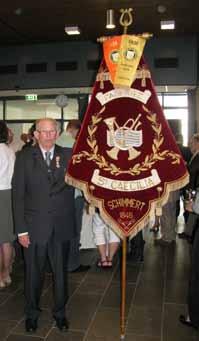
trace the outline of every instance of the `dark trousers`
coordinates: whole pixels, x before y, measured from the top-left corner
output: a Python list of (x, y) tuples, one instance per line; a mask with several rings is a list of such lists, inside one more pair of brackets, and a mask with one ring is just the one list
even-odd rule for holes
[(26, 318), (37, 319), (39, 315), (40, 311), (39, 304), (44, 279), (45, 271), (45, 266), (48, 259), (52, 270), (53, 276), (54, 305), (53, 310), (53, 318), (61, 318), (65, 317), (65, 307), (67, 300), (67, 292), (66, 271), (65, 273), (67, 258), (68, 260), (69, 241), (63, 242), (57, 242), (52, 235), (46, 244), (43, 244), (31, 242), (28, 248), (24, 248), (25, 266), (25, 288), (26, 306), (25, 308)]
[(132, 261), (139, 262), (144, 260), (144, 246), (145, 242), (143, 238), (143, 233), (141, 230), (135, 237), (130, 240), (130, 247), (129, 256), (130, 256)]
[(195, 230), (193, 243), (192, 247), (191, 264), (191, 273), (189, 285), (188, 298), (188, 305), (189, 315), (192, 323), (197, 326), (199, 327), (199, 228), (198, 226)]

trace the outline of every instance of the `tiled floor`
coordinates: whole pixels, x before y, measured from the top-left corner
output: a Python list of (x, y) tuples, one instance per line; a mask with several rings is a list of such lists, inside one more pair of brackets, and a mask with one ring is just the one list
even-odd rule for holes
[[(70, 322), (70, 330), (66, 333), (61, 333), (54, 327), (51, 315), (51, 308), (53, 303), (51, 276), (47, 274), (41, 302), (42, 311), (37, 332), (33, 335), (25, 333), (23, 310), (24, 303), (23, 290), (23, 262), (17, 262), (14, 269), (13, 284), (8, 288), (0, 291), (0, 340), (19, 341), (93, 341), (115, 341), (120, 340), (120, 267), (118, 261), (112, 270), (101, 270), (96, 268), (95, 264), (97, 255), (95, 250), (84, 250), (82, 254), (82, 263), (90, 263), (93, 267), (86, 273), (69, 274), (69, 292), (70, 296), (67, 308), (67, 315)], [(129, 260), (127, 267), (127, 282), (126, 319), (127, 323), (125, 341), (193, 341), (199, 340), (199, 333), (181, 325), (178, 321), (178, 316), (186, 311), (186, 299), (189, 268), (189, 248), (186, 241), (178, 239), (176, 246), (164, 247), (154, 246), (152, 233), (147, 232), (145, 237), (146, 241), (145, 248), (144, 263), (135, 264)]]

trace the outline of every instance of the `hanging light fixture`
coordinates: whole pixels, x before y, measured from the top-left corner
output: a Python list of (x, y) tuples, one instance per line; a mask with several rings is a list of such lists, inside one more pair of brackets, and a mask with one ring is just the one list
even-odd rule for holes
[(109, 29), (113, 29), (115, 28), (114, 15), (114, 10), (112, 9), (108, 9), (106, 13), (106, 28)]

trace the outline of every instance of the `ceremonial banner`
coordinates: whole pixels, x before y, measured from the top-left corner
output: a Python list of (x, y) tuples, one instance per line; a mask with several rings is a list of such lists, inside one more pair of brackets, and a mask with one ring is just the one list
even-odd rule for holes
[(120, 237), (127, 236), (133, 236), (146, 225), (148, 221), (154, 214), (156, 209), (168, 200), (169, 193), (182, 187), (188, 182), (188, 175), (185, 165), (163, 113), (156, 94), (149, 70), (145, 62), (141, 59), (135, 75), (135, 79), (130, 88), (114, 88), (105, 60), (102, 61), (96, 80), (91, 98), (78, 139), (74, 147), (72, 159), (68, 168), (67, 181), (83, 191), (87, 200), (100, 210), (101, 215), (106, 222)]

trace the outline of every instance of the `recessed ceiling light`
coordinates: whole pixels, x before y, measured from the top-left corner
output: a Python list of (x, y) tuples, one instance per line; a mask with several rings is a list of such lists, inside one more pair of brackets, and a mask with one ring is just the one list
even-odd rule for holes
[(18, 8), (14, 10), (15, 15), (21, 16), (19, 15), (21, 15), (23, 11), (22, 8)]
[(160, 23), (161, 30), (174, 30), (175, 28), (175, 20), (161, 20)]
[(113, 29), (115, 28), (114, 15), (114, 10), (112, 9), (108, 9), (106, 13), (106, 28), (109, 29)]
[(80, 30), (78, 26), (65, 26), (65, 27), (64, 29), (66, 34), (71, 35), (78, 35), (80, 34)]
[(167, 6), (163, 5), (159, 4), (157, 7), (157, 12), (161, 14), (165, 13), (167, 8), (165, 7)]

